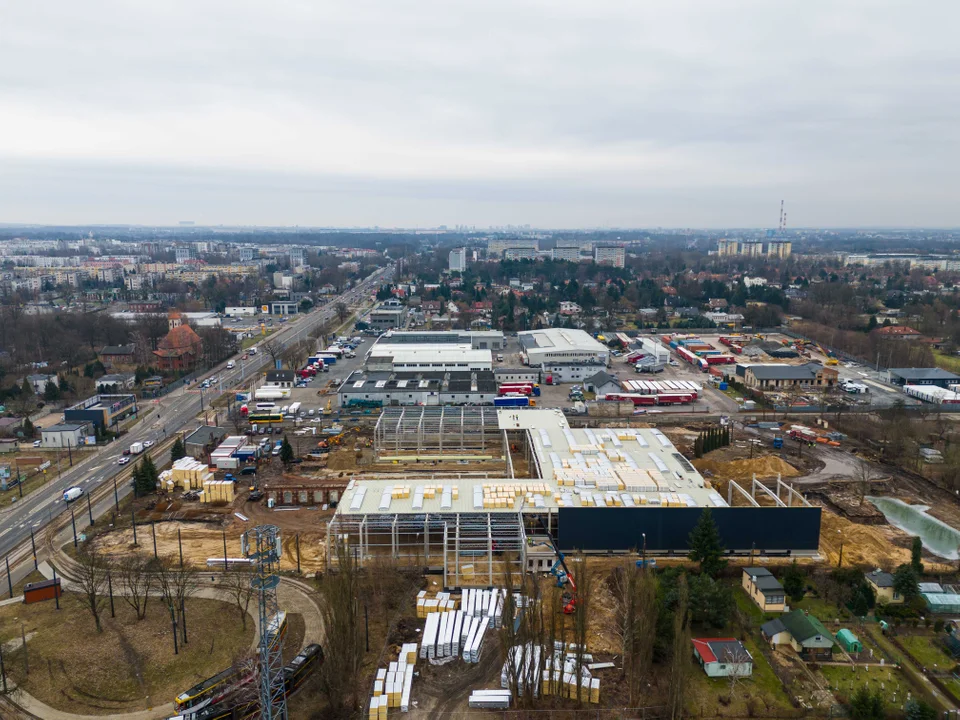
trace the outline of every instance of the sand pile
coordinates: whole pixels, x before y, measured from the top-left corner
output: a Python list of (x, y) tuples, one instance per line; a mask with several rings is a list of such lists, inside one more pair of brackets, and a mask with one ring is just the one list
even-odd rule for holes
[(694, 465), (700, 472), (709, 471), (715, 479), (722, 480), (749, 481), (755, 473), (758, 479), (764, 479), (775, 478), (779, 472), (783, 479), (798, 477), (802, 473), (776, 455), (768, 455), (751, 459), (736, 460), (724, 462), (712, 460), (708, 458), (700, 458), (692, 461)]

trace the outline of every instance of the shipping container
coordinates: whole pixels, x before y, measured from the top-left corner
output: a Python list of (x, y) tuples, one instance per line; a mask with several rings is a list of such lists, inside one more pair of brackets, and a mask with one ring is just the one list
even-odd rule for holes
[(25, 584), (23, 591), (23, 600), (24, 604), (30, 604), (56, 598), (62, 596), (62, 591), (60, 578), (56, 578)]

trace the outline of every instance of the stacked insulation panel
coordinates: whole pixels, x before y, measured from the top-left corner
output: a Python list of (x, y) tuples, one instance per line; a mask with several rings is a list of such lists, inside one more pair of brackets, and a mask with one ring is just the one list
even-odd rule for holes
[(200, 501), (203, 503), (224, 503), (228, 504), (233, 502), (235, 494), (235, 485), (233, 481), (223, 480), (214, 480), (212, 478), (203, 482), (203, 491), (200, 495)]
[(417, 643), (402, 644), (398, 660), (390, 662), (387, 668), (378, 668), (370, 701), (368, 718), (380, 720), (387, 717), (388, 709), (393, 708), (405, 713), (409, 710), (411, 690), (417, 653)]
[(214, 476), (207, 465), (189, 457), (184, 457), (174, 462), (171, 469), (161, 474), (161, 481), (172, 482), (172, 487), (167, 488), (180, 487), (185, 491), (192, 490), (203, 490), (205, 481), (212, 480)]

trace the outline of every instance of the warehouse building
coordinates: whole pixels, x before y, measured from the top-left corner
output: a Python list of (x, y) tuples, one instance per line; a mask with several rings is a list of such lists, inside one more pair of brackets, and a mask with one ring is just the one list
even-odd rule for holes
[(422, 345), (426, 346), (453, 345), (467, 349), (484, 350), (502, 350), (506, 344), (503, 333), (499, 331), (480, 331), (452, 330), (450, 331), (388, 331), (376, 340), (373, 347)]
[(403, 327), (407, 316), (407, 308), (403, 306), (397, 301), (386, 301), (373, 309), (365, 320), (374, 330), (386, 330), (397, 329)]
[(563, 361), (557, 360), (543, 363), (540, 367), (542, 373), (546, 380), (547, 384), (580, 383), (599, 372), (606, 369), (606, 363), (595, 360), (585, 360)]
[(960, 376), (938, 368), (889, 368), (888, 373), (888, 381), (892, 384), (901, 386), (908, 385), (931, 385), (947, 389), (949, 385), (960, 383)]
[(375, 346), (367, 353), (366, 366), (368, 371), (389, 371), (407, 372), (430, 371), (438, 372), (447, 371), (483, 370), (491, 371), (493, 363), (491, 350), (475, 350), (454, 345), (446, 346), (411, 345), (405, 346), (390, 345), (381, 347)]
[(492, 404), (497, 395), (497, 385), (493, 374), (490, 370), (462, 371), (385, 372), (369, 371), (355, 371), (343, 382), (338, 391), (341, 408), (379, 403), (383, 406)]
[(530, 366), (540, 366), (556, 362), (563, 363), (577, 361), (593, 364), (607, 365), (609, 358), (610, 349), (582, 330), (573, 329), (551, 328), (517, 333), (522, 352)]
[[(724, 499), (659, 430), (648, 428), (571, 428), (560, 409), (420, 408), (385, 408), (375, 429), (374, 452), (378, 461), (409, 466), (406, 474), (385, 478), (355, 479), (348, 485), (328, 529), (326, 559), (335, 562), (334, 542), (346, 542), (362, 565), (384, 556), (443, 572), (445, 587), (502, 585), (506, 569), (516, 576), (528, 565), (527, 547), (542, 547), (550, 534), (563, 552), (578, 550), (588, 553), (633, 552), (644, 546), (648, 554), (686, 555), (688, 539), (704, 508), (710, 508), (724, 545), (732, 555), (815, 555), (819, 546), (820, 508), (809, 505), (791, 486), (779, 480), (773, 488), (754, 482), (749, 489), (731, 481)], [(448, 460), (464, 465), (456, 473), (423, 475), (422, 466)], [(479, 464), (504, 458), (505, 476), (494, 477)]]

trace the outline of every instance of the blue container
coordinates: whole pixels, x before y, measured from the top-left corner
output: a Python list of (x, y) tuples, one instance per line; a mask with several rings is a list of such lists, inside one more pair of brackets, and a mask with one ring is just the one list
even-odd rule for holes
[(728, 388), (728, 383), (726, 382), (721, 382), (719, 385), (719, 389), (722, 391), (726, 391)]

